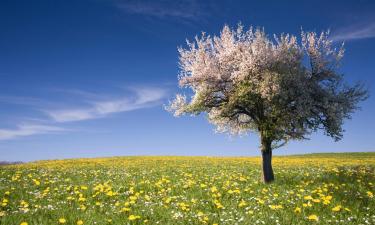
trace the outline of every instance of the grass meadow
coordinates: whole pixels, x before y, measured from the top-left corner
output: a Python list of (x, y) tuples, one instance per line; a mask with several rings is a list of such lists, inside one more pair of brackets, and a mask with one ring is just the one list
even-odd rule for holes
[(210, 224), (266, 224), (375, 224), (375, 153), (365, 153), (316, 154), (274, 157), (273, 162), (276, 179), (274, 183), (267, 185), (261, 182), (260, 157), (122, 157), (41, 161), (17, 165), (0, 166), (0, 224), (20, 225), (61, 224), (158, 224), (163, 225), (174, 224)]

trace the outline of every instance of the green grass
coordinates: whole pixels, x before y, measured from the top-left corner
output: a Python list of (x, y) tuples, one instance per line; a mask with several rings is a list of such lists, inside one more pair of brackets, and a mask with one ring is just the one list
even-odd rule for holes
[[(375, 224), (375, 172), (375, 153), (331, 153), (273, 157), (276, 180), (272, 185), (264, 185), (260, 178), (260, 158), (253, 157), (122, 157), (44, 161), (26, 164), (0, 167), (0, 224), (20, 224), (25, 221), (29, 224), (59, 224), (59, 219), (64, 218), (67, 224), (77, 224), (78, 219), (88, 224), (231, 224)], [(317, 216), (317, 221), (308, 218), (313, 215)], [(301, 212), (294, 212), (299, 208)]]

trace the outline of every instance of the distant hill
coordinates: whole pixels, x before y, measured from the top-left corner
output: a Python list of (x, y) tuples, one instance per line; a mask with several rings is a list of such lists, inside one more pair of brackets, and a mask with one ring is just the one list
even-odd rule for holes
[(10, 165), (17, 164), (21, 164), (24, 162), (20, 161), (11, 162), (5, 161), (0, 161), (0, 166), (3, 165)]

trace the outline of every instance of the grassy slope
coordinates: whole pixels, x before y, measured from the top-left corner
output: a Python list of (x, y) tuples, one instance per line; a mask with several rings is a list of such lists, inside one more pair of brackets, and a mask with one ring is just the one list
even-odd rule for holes
[[(322, 224), (375, 224), (375, 203), (371, 193), (375, 193), (375, 152), (371, 153), (331, 153), (273, 157), (274, 167), (277, 181), (271, 185), (263, 185), (260, 180), (260, 157), (120, 157), (89, 159), (52, 160), (9, 166), (0, 167), (0, 224), (19, 224), (25, 220), (29, 224), (57, 224), (60, 218), (66, 219), (66, 224), (75, 224), (80, 219), (86, 224), (158, 224), (236, 224), (309, 224), (313, 223)], [(141, 217), (133, 220), (131, 215)], [(316, 214), (317, 221), (308, 219), (313, 219)], [(301, 212), (294, 212), (300, 207)], [(339, 211), (332, 211), (336, 207)]]

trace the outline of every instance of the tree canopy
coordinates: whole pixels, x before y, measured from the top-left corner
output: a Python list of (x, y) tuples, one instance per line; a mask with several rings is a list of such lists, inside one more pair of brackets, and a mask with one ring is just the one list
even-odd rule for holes
[(343, 44), (335, 48), (329, 37), (329, 32), (323, 32), (319, 34), (312, 32), (301, 32), (300, 39), (293, 35), (287, 34), (268, 36), (263, 29), (252, 29), (245, 30), (241, 24), (235, 30), (225, 25), (219, 36), (211, 36), (204, 33), (192, 42), (187, 41), (187, 48), (179, 48), (179, 63), (180, 67), (179, 82), (180, 86), (191, 88), (193, 95), (189, 96), (178, 94), (167, 108), (176, 115), (207, 113), (209, 121), (216, 126), (217, 131), (233, 134), (241, 134), (253, 131), (259, 133), (262, 139), (272, 143), (272, 149), (281, 145), (292, 139), (306, 139), (311, 133), (320, 129), (324, 130), (325, 134), (337, 140), (341, 139), (343, 135), (342, 123), (358, 108), (358, 103), (367, 97), (367, 92), (361, 84), (349, 85), (344, 83), (342, 74), (338, 72), (340, 61), (344, 55)]

